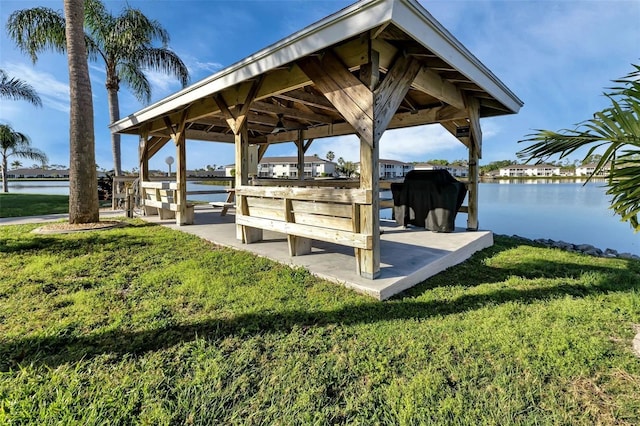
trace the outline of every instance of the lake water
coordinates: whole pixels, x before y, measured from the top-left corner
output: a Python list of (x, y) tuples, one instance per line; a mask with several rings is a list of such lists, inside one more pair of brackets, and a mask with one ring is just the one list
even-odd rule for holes
[[(488, 229), (498, 234), (515, 235), (530, 238), (547, 238), (579, 244), (591, 244), (603, 250), (609, 248), (640, 255), (640, 234), (634, 234), (628, 223), (621, 222), (608, 207), (610, 199), (601, 183), (545, 183), (541, 181), (534, 181), (530, 183), (499, 181), (499, 183), (481, 183), (479, 191), (479, 224), (481, 229)], [(9, 192), (20, 193), (56, 194), (69, 195), (68, 181), (41, 181), (39, 182), (9, 182)], [(226, 194), (212, 194), (208, 195), (191, 195), (189, 199), (205, 201), (224, 201)], [(187, 191), (224, 189), (220, 187), (188, 182)], [(467, 214), (459, 214), (456, 220), (456, 226), (466, 227)], [(382, 212), (381, 217), (390, 218), (390, 210)]]

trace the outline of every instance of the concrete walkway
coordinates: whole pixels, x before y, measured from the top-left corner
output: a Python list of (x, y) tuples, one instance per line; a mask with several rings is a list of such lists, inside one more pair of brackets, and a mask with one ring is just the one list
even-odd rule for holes
[(390, 221), (381, 221), (381, 274), (376, 280), (370, 280), (359, 276), (356, 272), (356, 262), (353, 248), (314, 240), (312, 244), (312, 252), (308, 255), (289, 257), (286, 235), (267, 231), (263, 232), (263, 241), (250, 244), (244, 244), (236, 239), (235, 215), (220, 216), (219, 210), (197, 206), (195, 213), (195, 224), (186, 226), (177, 226), (174, 220), (161, 220), (156, 216), (144, 217), (147, 221), (160, 224), (176, 230), (189, 233), (222, 246), (248, 251), (284, 264), (308, 269), (312, 274), (371, 296), (379, 300), (384, 300), (419, 283), (436, 274), (467, 259), (476, 252), (493, 245), (493, 234), (489, 231), (467, 232), (461, 228), (452, 233), (438, 233), (416, 228), (405, 229)]
[[(467, 232), (459, 228), (454, 233), (436, 233), (416, 228), (405, 229), (390, 221), (381, 221), (381, 276), (374, 280), (364, 279), (357, 274), (353, 248), (314, 240), (311, 254), (293, 257), (289, 256), (286, 235), (264, 231), (264, 241), (245, 245), (236, 239), (235, 215), (220, 216), (220, 210), (198, 205), (195, 211), (195, 225), (177, 226), (174, 220), (161, 220), (156, 216), (139, 217), (144, 220), (195, 235), (218, 245), (251, 252), (284, 264), (308, 269), (312, 274), (371, 296), (379, 300), (384, 300), (421, 282), (438, 273), (467, 259), (476, 252), (493, 245), (493, 234), (489, 231)], [(68, 214), (31, 217), (0, 219), (0, 225), (50, 222), (65, 219)], [(101, 218), (124, 217), (124, 211), (100, 211)]]

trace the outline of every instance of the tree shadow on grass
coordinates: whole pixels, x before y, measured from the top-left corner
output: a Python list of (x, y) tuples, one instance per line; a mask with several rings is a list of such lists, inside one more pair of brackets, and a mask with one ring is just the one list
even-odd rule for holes
[[(80, 335), (32, 336), (8, 339), (0, 338), (0, 371), (16, 370), (23, 364), (43, 365), (51, 368), (106, 354), (118, 356), (139, 355), (151, 351), (161, 350), (178, 344), (203, 338), (215, 341), (231, 336), (244, 337), (274, 333), (288, 333), (296, 327), (320, 327), (334, 324), (345, 326), (408, 319), (426, 319), (436, 316), (446, 316), (511, 302), (530, 303), (569, 296), (579, 298), (616, 292), (640, 291), (640, 281), (635, 271), (603, 267), (591, 267), (563, 263), (556, 265), (559, 270), (591, 271), (602, 273), (596, 281), (590, 285), (572, 283), (568, 280), (557, 285), (526, 289), (500, 288), (490, 292), (478, 294), (466, 294), (450, 300), (422, 301), (407, 297), (395, 299), (384, 303), (375, 301), (350, 305), (331, 310), (318, 311), (296, 310), (274, 311), (239, 314), (231, 318), (215, 318), (184, 324), (173, 324), (149, 330), (136, 331), (114, 330)], [(519, 264), (517, 270), (501, 270), (501, 275), (512, 275), (517, 271), (535, 269), (536, 265)], [(416, 292), (428, 290), (428, 286), (423, 285)], [(501, 277), (492, 281), (498, 283)]]
[[(66, 234), (43, 235), (35, 234), (20, 234), (13, 237), (8, 237), (0, 239), (0, 253), (13, 254), (22, 254), (27, 255), (36, 252), (39, 254), (48, 253), (60, 253), (64, 251), (69, 251), (71, 252), (89, 244), (118, 244), (123, 246), (136, 247), (143, 247), (153, 244), (153, 240), (144, 236), (134, 236), (122, 233), (122, 228), (108, 228), (110, 229), (95, 230)], [(157, 224), (143, 223), (128, 224), (128, 227), (140, 228), (153, 227), (157, 227)]]

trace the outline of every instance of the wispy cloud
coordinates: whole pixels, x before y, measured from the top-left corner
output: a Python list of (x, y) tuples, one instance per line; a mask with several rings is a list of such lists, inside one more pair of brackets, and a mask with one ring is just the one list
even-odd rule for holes
[[(428, 159), (449, 157), (458, 155), (456, 151), (464, 152), (465, 147), (447, 131), (439, 125), (430, 125), (411, 128), (391, 130), (385, 132), (380, 142), (380, 158), (409, 162), (414, 161), (424, 161)], [(360, 161), (360, 143), (358, 138), (352, 135), (332, 138), (317, 141), (310, 147), (310, 154), (316, 153), (323, 159), (328, 151), (333, 151), (337, 157), (343, 157), (344, 160), (356, 162)], [(279, 155), (296, 155), (295, 147), (291, 147), (290, 152), (283, 152)], [(491, 133), (490, 129), (485, 129), (485, 135), (487, 130)]]
[(35, 69), (28, 65), (21, 63), (9, 63), (5, 65), (6, 72), (11, 76), (19, 78), (32, 86), (42, 99), (44, 106), (50, 108), (64, 112), (69, 112), (69, 86), (67, 82), (60, 81), (52, 74)]

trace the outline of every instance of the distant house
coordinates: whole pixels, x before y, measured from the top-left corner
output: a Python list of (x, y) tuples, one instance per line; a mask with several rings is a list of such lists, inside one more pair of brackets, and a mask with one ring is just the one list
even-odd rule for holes
[(590, 163), (577, 167), (576, 168), (575, 176), (580, 176), (593, 176), (592, 175), (600, 177), (606, 177), (608, 176), (611, 165), (610, 163), (605, 164), (605, 165), (599, 172), (594, 175), (595, 170), (598, 163)]
[(224, 169), (217, 169), (215, 170), (187, 170), (187, 177), (204, 178), (214, 178), (227, 176)]
[(20, 169), (7, 170), (7, 178), (12, 179), (57, 179), (55, 178), (64, 179), (69, 179), (69, 169), (63, 169), (59, 170), (55, 169), (29, 168), (18, 168)]
[(426, 163), (417, 163), (415, 166), (415, 170), (446, 170), (453, 176), (459, 178), (468, 178), (468, 167), (464, 166), (450, 165), (442, 165)]
[(235, 175), (235, 168), (236, 168), (235, 164), (228, 164), (223, 167), (224, 169), (224, 176), (230, 177)]
[(500, 168), (499, 173), (500, 177), (542, 177), (561, 176), (560, 167), (548, 164), (530, 165), (519, 165), (515, 164)]
[[(403, 162), (395, 160), (385, 159), (379, 159), (379, 179), (390, 179), (401, 178), (405, 177), (408, 172), (414, 169), (413, 164)], [(360, 163), (356, 163), (357, 167), (357, 173), (360, 173)]]
[[(293, 156), (283, 156), (279, 157), (264, 157), (257, 166), (257, 176), (265, 178), (289, 178), (294, 179), (298, 178), (298, 158)], [(323, 176), (334, 176), (336, 172), (336, 163), (314, 156), (305, 156), (303, 170), (305, 178), (311, 178)], [(230, 168), (235, 168), (235, 165), (231, 165), (224, 168), (230, 171)]]

